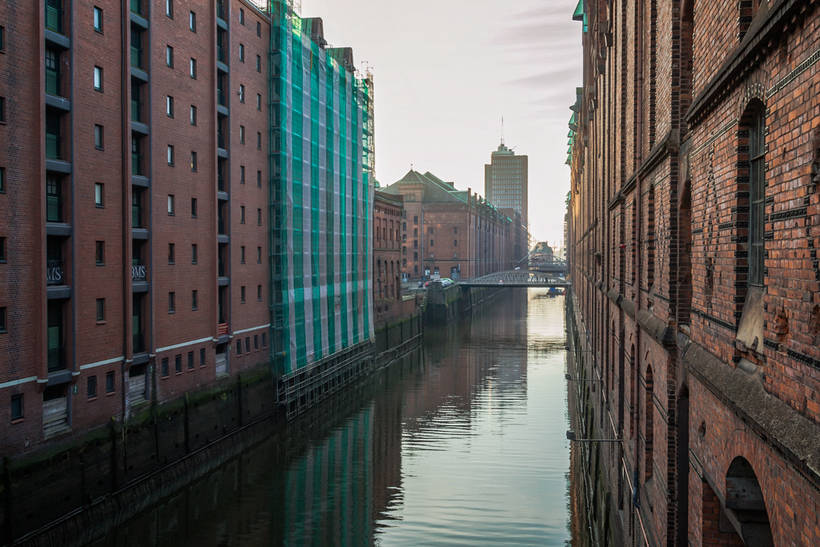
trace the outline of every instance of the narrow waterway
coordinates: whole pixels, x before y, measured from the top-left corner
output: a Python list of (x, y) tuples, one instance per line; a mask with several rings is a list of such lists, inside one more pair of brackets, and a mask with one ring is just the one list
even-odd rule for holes
[(569, 448), (564, 434), (568, 427), (566, 400), (563, 297), (548, 298), (542, 290), (510, 290), (503, 292), (479, 314), (457, 325), (426, 329), (424, 346), (327, 408), (292, 424), (286, 434), (271, 438), (110, 533), (99, 545), (368, 545), (515, 544), (562, 545), (570, 541)]

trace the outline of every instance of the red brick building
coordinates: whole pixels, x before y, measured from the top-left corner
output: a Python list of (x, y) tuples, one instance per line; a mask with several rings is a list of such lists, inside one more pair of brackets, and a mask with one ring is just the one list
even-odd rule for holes
[(393, 311), (398, 310), (401, 299), (401, 275), (402, 271), (401, 262), (402, 255), (401, 226), (403, 219), (403, 203), (402, 196), (389, 194), (377, 189), (374, 192), (373, 211), (373, 293), (375, 320), (377, 324), (392, 316)]
[(268, 225), (268, 73), (269, 19), (246, 0), (206, 2), (180, 1), (49, 0), (37, 2), (11, 0), (0, 4), (0, 422), (1, 454), (16, 453), (117, 418), (123, 419), (148, 400), (163, 401), (268, 359), (269, 296)]
[(573, 285), (570, 310), (575, 382), (571, 386), (574, 425), (586, 439), (622, 439), (620, 443), (580, 443), (586, 469), (585, 496), (596, 543), (666, 545), (820, 545), (820, 285), (817, 251), (820, 241), (820, 195), (817, 190), (820, 155), (820, 18), (815, 1), (780, 0), (740, 1), (672, 0), (668, 2), (581, 0), (574, 18), (583, 22), (584, 79), (571, 121), (570, 158), (572, 181), (567, 248)]
[(402, 268), (410, 279), (421, 279), (428, 271), (430, 276), (437, 273), (442, 277), (469, 278), (511, 268), (520, 259), (514, 256), (516, 248), (520, 249), (520, 241), (526, 241), (526, 229), (517, 216), (516, 222), (469, 189), (465, 191), (457, 190), (452, 182), (445, 182), (429, 172), (422, 174), (411, 169), (403, 178), (383, 190), (387, 193), (402, 196), (404, 201), (404, 217), (401, 228), (402, 240)]

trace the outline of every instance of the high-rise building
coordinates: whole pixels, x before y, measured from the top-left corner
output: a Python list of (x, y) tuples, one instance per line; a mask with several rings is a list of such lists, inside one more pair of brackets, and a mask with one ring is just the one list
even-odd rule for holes
[(488, 201), (512, 217), (514, 213), (520, 214), (523, 226), (528, 226), (528, 155), (516, 155), (514, 151), (506, 146), (502, 140), (497, 150), (492, 152), (490, 164), (485, 164), (485, 194)]

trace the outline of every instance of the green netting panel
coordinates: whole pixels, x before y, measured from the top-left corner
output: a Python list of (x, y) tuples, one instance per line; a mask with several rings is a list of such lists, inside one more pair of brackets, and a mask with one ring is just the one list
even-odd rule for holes
[(367, 85), (334, 57), (332, 50), (323, 49), (311, 40), (311, 20), (302, 20), (289, 9), (284, 1), (272, 0), (270, 10), (272, 23), (270, 61), (271, 130), (270, 147), (271, 271), (272, 349), (280, 374), (287, 374), (355, 344), (373, 338), (369, 266), (372, 254), (369, 241), (371, 196), (367, 166), (373, 165), (363, 126), (369, 119), (371, 94), (360, 90)]

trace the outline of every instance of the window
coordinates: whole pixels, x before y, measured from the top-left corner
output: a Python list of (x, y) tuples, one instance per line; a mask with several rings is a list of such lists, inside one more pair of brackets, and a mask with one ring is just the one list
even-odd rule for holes
[(262, 340), (262, 347), (266, 347), (267, 345), (267, 339), (266, 334), (264, 331), (261, 336)]
[(755, 104), (751, 114), (752, 118), (749, 125), (749, 199), (750, 207), (749, 211), (748, 248), (748, 256), (749, 270), (748, 279), (750, 285), (764, 286), (764, 248), (765, 214), (765, 111), (762, 104)]
[(166, 114), (169, 118), (173, 118), (174, 116), (174, 98), (171, 96), (166, 96)]
[(0, 308), (0, 333), (6, 333), (7, 331), (7, 324), (6, 319), (7, 315), (5, 306), (1, 307)]
[(256, 71), (260, 73), (261, 73), (261, 57), (260, 55), (256, 55)]
[(176, 354), (175, 357), (175, 373), (179, 374), (180, 373), (182, 372), (182, 358), (181, 354)]
[(245, 127), (244, 125), (240, 125), (239, 130), (239, 136), (240, 144), (245, 144)]
[(258, 335), (255, 334), (254, 337), (254, 350), (258, 350), (259, 348), (259, 339)]
[(246, 301), (246, 288), (244, 285), (240, 287), (240, 303), (245, 303)]
[(94, 145), (97, 150), (104, 150), (104, 143), (103, 126), (96, 124), (94, 126)]
[(189, 117), (190, 125), (195, 126), (197, 125), (197, 110), (196, 106), (192, 105), (190, 106), (190, 110)]
[(245, 23), (245, 18), (244, 9), (240, 8), (239, 15), (239, 21), (241, 25), (244, 25)]
[(239, 46), (239, 60), (244, 63), (245, 57), (245, 51), (244, 44), (240, 43)]
[(193, 218), (197, 218), (197, 198), (191, 198), (191, 215)]
[(167, 377), (169, 374), (169, 359), (166, 357), (161, 359), (161, 373), (162, 377)]
[(192, 79), (196, 79), (196, 59), (194, 58), (190, 58), (189, 65), (189, 72), (190, 76)]
[(109, 393), (114, 393), (115, 389), (115, 371), (110, 371), (106, 373), (106, 393), (111, 394)]
[(237, 355), (241, 355), (242, 351), (242, 346), (241, 339), (238, 339), (236, 342), (236, 351)]
[(99, 33), (103, 33), (103, 10), (100, 8), (95, 6), (93, 9), (93, 20), (94, 30)]
[(245, 88), (244, 84), (240, 84), (239, 89), (239, 99), (240, 103), (245, 103)]
[(240, 207), (240, 224), (245, 224), (245, 206), (243, 205), (241, 206)]
[(87, 399), (95, 399), (97, 396), (97, 375), (92, 375), (87, 378)]
[(256, 174), (257, 176), (257, 187), (261, 188), (262, 182), (261, 170), (257, 170)]
[(166, 46), (166, 56), (165, 54), (166, 66), (173, 68), (172, 67), (174, 66), (173, 57), (173, 52), (174, 50), (172, 46)]
[(6, 238), (4, 237), (0, 237), (0, 263), (5, 263), (7, 259), (6, 256)]
[(11, 422), (22, 420), (24, 415), (23, 394), (12, 394), (11, 399)]
[(105, 298), (97, 298), (96, 301), (96, 322), (105, 322)]
[(418, 224), (418, 216), (414, 216), (414, 221), (413, 219), (414, 224)]
[(258, 111), (261, 111), (262, 101), (262, 99), (261, 94), (257, 94), (256, 97), (256, 106)]
[(240, 247), (241, 252), (240, 257), (240, 262), (241, 264), (245, 264), (246, 263), (245, 256), (245, 247), (244, 245)]
[(95, 241), (95, 262), (98, 267), (104, 265), (104, 241)]
[(103, 69), (98, 66), (94, 66), (93, 80), (94, 90), (102, 92), (103, 88)]
[(165, 13), (167, 17), (172, 18), (173, 18), (173, 0), (165, 0)]
[(0, 52), (4, 51), (5, 49), (5, 27), (1, 25), (0, 26)]
[(257, 211), (257, 225), (260, 226), (262, 225), (262, 212), (261, 208), (258, 208)]
[(175, 212), (174, 203), (174, 195), (168, 195), (167, 201), (167, 205), (168, 215), (173, 216), (174, 216)]
[(199, 352), (200, 362), (200, 366), (205, 366), (206, 364), (206, 352), (204, 348), (201, 348)]
[(193, 32), (196, 32), (196, 14), (194, 11), (190, 11), (189, 14), (189, 30)]
[(261, 37), (261, 23), (259, 22), (257, 22), (256, 27), (256, 33), (258, 37)]
[(190, 167), (192, 172), (197, 172), (198, 168), (198, 161), (197, 152), (195, 151), (191, 151), (190, 162)]
[(174, 165), (174, 146), (172, 145), (167, 145), (167, 163), (170, 167)]
[(199, 310), (198, 309), (198, 291), (196, 290), (192, 290), (191, 301), (192, 302), (191, 307), (193, 311)]
[(171, 265), (175, 264), (175, 244), (173, 243), (169, 243), (168, 246), (168, 264)]
[(262, 136), (261, 132), (257, 132), (257, 150), (261, 150), (262, 146)]
[(6, 175), (4, 167), (0, 167), (0, 193), (5, 193), (5, 182), (6, 178), (5, 175)]
[(175, 292), (172, 291), (168, 293), (168, 313), (171, 314), (175, 313)]
[(245, 167), (246, 166), (242, 165), (240, 167), (240, 184), (245, 184)]
[(189, 369), (193, 369), (194, 367), (194, 354), (193, 350), (187, 352), (187, 368)]
[(262, 285), (257, 285), (257, 301), (262, 301)]
[(104, 205), (103, 199), (104, 195), (104, 185), (101, 183), (95, 183), (94, 187), (95, 205), (98, 208), (102, 208)]
[(250, 337), (248, 336), (246, 337), (245, 338), (245, 351), (248, 352), (250, 351)]
[(261, 246), (258, 246), (257, 249), (257, 264), (261, 264), (262, 254), (262, 250)]
[(195, 265), (198, 263), (198, 248), (197, 244), (192, 244), (191, 248), (192, 254), (192, 264)]

